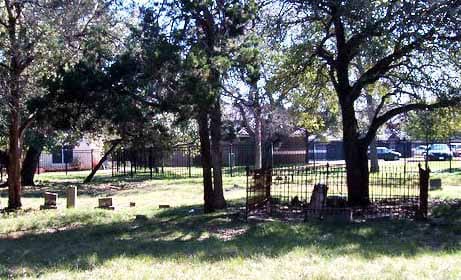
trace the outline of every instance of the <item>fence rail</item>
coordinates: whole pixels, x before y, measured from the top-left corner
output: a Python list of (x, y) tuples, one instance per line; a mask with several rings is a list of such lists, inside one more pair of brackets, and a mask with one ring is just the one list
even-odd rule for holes
[[(110, 169), (113, 176), (143, 176), (153, 178), (181, 178), (202, 177), (200, 150), (198, 145), (182, 145), (163, 150), (152, 148), (138, 148), (134, 149), (126, 148), (114, 151), (103, 165), (102, 169)], [(276, 168), (283, 167), (298, 166), (311, 167), (328, 164), (344, 164), (341, 141), (311, 143), (308, 148), (298, 141), (293, 143), (277, 145), (265, 145), (263, 152), (264, 166)], [(56, 153), (42, 152), (36, 172), (90, 170), (98, 163), (102, 155), (101, 151), (93, 150), (78, 150), (64, 149)], [(381, 172), (390, 173), (400, 170), (406, 172), (417, 172), (419, 164), (426, 164), (424, 157), (418, 149), (423, 143), (419, 142), (401, 141), (397, 143), (393, 141), (384, 142), (380, 141), (377, 146), (393, 148), (403, 155), (399, 160), (387, 161), (381, 159), (379, 163)], [(222, 163), (223, 175), (228, 177), (245, 176), (247, 168), (254, 169), (254, 145), (250, 143), (222, 143)], [(432, 160), (427, 163), (432, 172), (454, 172), (461, 171), (461, 154), (457, 154), (457, 156), (443, 160)], [(3, 166), (0, 176), (5, 180), (6, 170)]]
[[(198, 177), (202, 176), (201, 159), (198, 146), (190, 145), (186, 146), (179, 146), (163, 150), (149, 148), (135, 149), (121, 149), (113, 153), (109, 164), (112, 168), (114, 176), (121, 175), (160, 177)], [(342, 157), (342, 152), (338, 152), (338, 146), (343, 147), (337, 143), (317, 143), (315, 147), (306, 152), (305, 146), (271, 147), (264, 149), (263, 158), (265, 162), (262, 166), (268, 166), (273, 168), (295, 166), (302, 166), (309, 167), (330, 164), (330, 166), (345, 163)], [(246, 144), (222, 144), (222, 166), (224, 176), (245, 176), (245, 169), (254, 167), (254, 146)], [(407, 172), (418, 172), (418, 165), (427, 163), (422, 155), (414, 155), (415, 149), (421, 143), (415, 142), (406, 142), (399, 146), (401, 151), (405, 149), (411, 152), (402, 152), (402, 157), (397, 160), (380, 160), (379, 163), (381, 172), (391, 173), (397, 170)], [(443, 161), (426, 161), (432, 172), (452, 172), (461, 170), (461, 157), (451, 157)]]
[[(316, 186), (323, 185), (327, 187), (327, 195), (325, 199), (325, 205), (322, 209), (348, 208), (348, 191), (346, 179), (346, 170), (344, 165), (327, 165), (307, 166), (297, 166), (276, 168), (265, 170), (248, 171), (247, 178), (246, 210), (247, 216), (262, 209), (268, 209), (272, 212), (282, 209), (304, 209), (317, 210), (311, 208), (310, 202)], [(365, 209), (351, 208), (351, 212), (360, 210), (364, 216), (395, 215), (410, 217), (415, 217), (418, 213), (421, 195), (420, 184), (420, 172), (408, 172), (396, 169), (391, 172), (385, 172), (371, 173), (369, 180), (369, 196), (370, 206)]]

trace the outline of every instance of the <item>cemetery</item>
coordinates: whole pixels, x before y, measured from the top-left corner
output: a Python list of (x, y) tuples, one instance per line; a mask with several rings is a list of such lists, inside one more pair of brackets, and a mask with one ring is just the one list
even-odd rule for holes
[(259, 279), (461, 279), (461, 1), (341, 0), (137, 0), (121, 1), (105, 0), (47, 1), (4, 0), (0, 2), (0, 279)]

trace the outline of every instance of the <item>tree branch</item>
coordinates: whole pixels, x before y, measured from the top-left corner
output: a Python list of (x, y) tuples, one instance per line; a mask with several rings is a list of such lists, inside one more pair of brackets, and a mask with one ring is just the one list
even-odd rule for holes
[(399, 66), (399, 63), (393, 64), (398, 60), (402, 58), (414, 50), (421, 45), (424, 40), (422, 40), (432, 36), (434, 31), (432, 30), (422, 36), (416, 39), (412, 42), (400, 48), (395, 48), (393, 52), (387, 56), (381, 59), (377, 62), (360, 77), (354, 84), (351, 91), (354, 98), (355, 99), (359, 97), (360, 93), (364, 87), (375, 82), (380, 79), (382, 75), (383, 75), (393, 68)]
[(36, 118), (38, 114), (36, 113), (38, 112), (33, 112), (35, 113), (31, 114), (21, 126), (19, 131), (20, 135), (23, 135), (24, 131), (31, 125)]
[(435, 103), (430, 104), (422, 103), (414, 103), (395, 108), (388, 111), (379, 117), (375, 116), (370, 126), (366, 135), (362, 140), (368, 145), (369, 145), (374, 137), (378, 129), (384, 124), (391, 119), (398, 115), (412, 111), (421, 110), (431, 110), (431, 111), (436, 109), (450, 107), (457, 104), (461, 104), (461, 96), (449, 99), (445, 99)]
[(241, 114), (242, 118), (243, 125), (244, 127), (250, 135), (252, 137), (256, 136), (255, 135), (254, 131), (251, 128), (249, 124), (249, 123), (245, 110), (243, 106), (243, 104), (236, 102), (235, 104), (239, 110), (240, 114)]

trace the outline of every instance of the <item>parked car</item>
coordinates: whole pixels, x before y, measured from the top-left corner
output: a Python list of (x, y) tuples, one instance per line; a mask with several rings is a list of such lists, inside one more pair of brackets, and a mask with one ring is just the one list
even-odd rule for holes
[(450, 147), (453, 154), (453, 156), (457, 157), (461, 157), (461, 143), (454, 143), (450, 144)]
[[(383, 159), (387, 161), (390, 160), (399, 160), (402, 155), (400, 153), (386, 147), (377, 147), (377, 155), (378, 159)], [(367, 154), (370, 156), (370, 153)]]
[(429, 160), (451, 160), (453, 156), (453, 154), (450, 148), (447, 144), (433, 144), (429, 146), (429, 148), (426, 157)]
[(427, 150), (427, 146), (425, 145), (421, 145), (417, 146), (417, 147), (413, 149), (413, 156), (424, 156), (426, 154)]

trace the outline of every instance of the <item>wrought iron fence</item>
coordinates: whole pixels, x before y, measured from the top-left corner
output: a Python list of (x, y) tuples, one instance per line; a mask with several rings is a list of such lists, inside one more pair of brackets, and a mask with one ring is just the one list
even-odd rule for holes
[[(268, 211), (272, 214), (282, 212), (306, 215), (306, 209), (317, 211), (347, 210), (366, 217), (388, 215), (394, 215), (408, 217), (415, 217), (418, 213), (420, 202), (420, 177), (419, 172), (406, 171), (397, 169), (376, 173), (371, 173), (369, 179), (369, 195), (370, 205), (366, 208), (348, 207), (348, 191), (346, 179), (346, 170), (344, 165), (327, 165), (285, 167), (262, 170), (248, 171), (247, 178), (246, 210), (247, 216), (263, 211)], [(314, 209), (310, 206), (315, 186), (322, 185), (327, 188), (327, 192), (322, 209)]]
[[(121, 149), (114, 151), (103, 165), (103, 169), (111, 169), (113, 176), (136, 176), (180, 178), (184, 177), (200, 177), (202, 173), (200, 152), (199, 145), (180, 145), (167, 149), (162, 149), (138, 147)], [(309, 167), (328, 164), (344, 164), (343, 147), (341, 141), (322, 142), (311, 142), (308, 146), (302, 141), (291, 140), (281, 144), (268, 144), (263, 146), (263, 166), (273, 168), (295, 166), (302, 166)], [(423, 142), (397, 141), (379, 141), (378, 146), (392, 149), (400, 154), (399, 159), (389, 158), (378, 160), (381, 172), (391, 173), (395, 170), (401, 170), (417, 172), (419, 164), (428, 165), (432, 172), (461, 172), (461, 153), (445, 158), (432, 158), (426, 162), (423, 149)], [(42, 153), (37, 172), (58, 171), (90, 170), (94, 167), (102, 156), (100, 151), (64, 150), (57, 153)], [(255, 153), (255, 145), (250, 142), (222, 143), (222, 166), (224, 177), (245, 176), (247, 168), (254, 169)]]
[[(120, 175), (163, 177), (198, 177), (202, 176), (201, 160), (199, 146), (193, 145), (184, 145), (162, 150), (151, 148), (125, 148), (114, 152), (111, 156), (107, 166), (112, 166), (113, 176)], [(264, 166), (273, 168), (295, 166), (304, 166), (308, 167), (328, 164), (332, 165), (345, 164), (342, 151), (342, 142), (318, 143), (310, 144), (309, 149), (299, 143), (294, 143), (290, 146), (284, 145), (279, 146), (271, 145), (264, 147), (263, 152)], [(393, 158), (379, 159), (380, 172), (391, 173), (397, 170), (405, 172), (417, 172), (419, 164), (428, 165), (432, 172), (450, 172), (461, 171), (461, 157), (450, 157), (445, 160), (426, 160), (423, 154), (414, 155), (422, 152), (415, 149), (420, 146), (421, 142), (411, 142), (407, 141), (396, 144), (392, 142), (378, 142), (383, 147), (393, 147), (401, 155), (397, 160)], [(244, 176), (247, 168), (254, 168), (255, 151), (254, 145), (246, 143), (233, 144), (226, 143), (222, 145), (222, 167), (224, 176)]]

